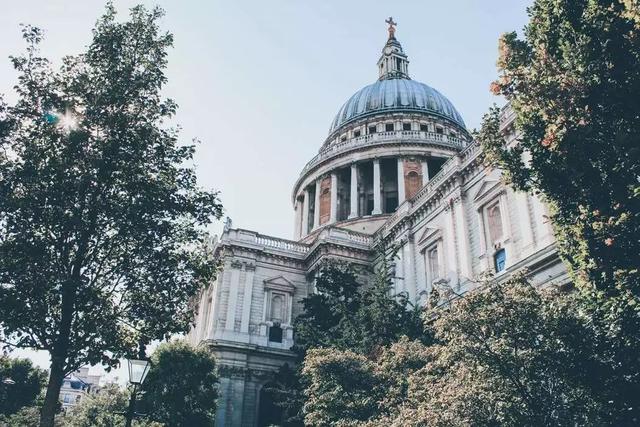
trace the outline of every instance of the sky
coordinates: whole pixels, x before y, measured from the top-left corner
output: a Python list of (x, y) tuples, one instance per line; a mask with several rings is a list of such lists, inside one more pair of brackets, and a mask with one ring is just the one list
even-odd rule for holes
[[(218, 191), (226, 213), (233, 221), (233, 226), (283, 238), (292, 238), (294, 217), (291, 201), (292, 186), (306, 162), (314, 156), (326, 138), (330, 123), (342, 104), (357, 90), (377, 80), (376, 63), (387, 37), (385, 19), (390, 16), (398, 23), (396, 34), (410, 60), (409, 71), (412, 78), (432, 86), (449, 98), (462, 115), (469, 129), (479, 126), (482, 116), (497, 99), (489, 93), (489, 84), (496, 77), (497, 41), (501, 33), (516, 30), (520, 32), (527, 21), (526, 8), (531, 2), (527, 0), (386, 0), (241, 0), (113, 0), (122, 20), (134, 4), (159, 5), (167, 12), (161, 23), (164, 29), (174, 34), (174, 46), (169, 54), (165, 94), (179, 104), (177, 117), (183, 142), (199, 139), (196, 156), (197, 175), (201, 186)], [(8, 57), (24, 51), (19, 25), (24, 22), (46, 30), (41, 52), (57, 65), (62, 56), (81, 52), (90, 41), (92, 27), (104, 9), (105, 2), (100, 0), (0, 0), (0, 91), (10, 103), (16, 99), (12, 89), (17, 77)], [(46, 357), (34, 356), (39, 364), (46, 364)], [(215, 233), (221, 230), (221, 222), (211, 227)]]

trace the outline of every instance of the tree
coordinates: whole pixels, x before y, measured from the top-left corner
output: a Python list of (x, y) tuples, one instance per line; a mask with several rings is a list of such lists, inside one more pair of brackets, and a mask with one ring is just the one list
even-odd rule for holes
[[(68, 427), (123, 427), (125, 424), (125, 418), (123, 414), (127, 411), (130, 396), (128, 391), (113, 383), (103, 386), (97, 393), (86, 396), (76, 405), (67, 411), (63, 419), (63, 424)], [(139, 418), (134, 421), (133, 425), (139, 427), (161, 427), (161, 424)]]
[(612, 391), (601, 389), (602, 381), (614, 370), (600, 358), (600, 343), (575, 301), (576, 296), (537, 290), (520, 277), (505, 283), (489, 283), (477, 291), (449, 303), (448, 308), (438, 310), (438, 318), (429, 322), (437, 343), (429, 346), (404, 338), (368, 358), (348, 351), (319, 350), (308, 353), (303, 372), (308, 379), (305, 421), (310, 425), (427, 426), (466, 426), (613, 425), (606, 416)]
[(39, 425), (40, 415), (40, 409), (36, 406), (25, 406), (13, 414), (6, 416), (0, 415), (0, 424), (4, 427), (36, 427)]
[(19, 98), (15, 105), (3, 107), (0, 170), (0, 319), (10, 345), (49, 351), (51, 357), (50, 374), (42, 414), (42, 426), (52, 426), (63, 376), (85, 364), (102, 363), (113, 367), (119, 358), (133, 353), (140, 342), (145, 343), (187, 330), (193, 315), (188, 300), (215, 271), (199, 249), (206, 237), (202, 228), (221, 215), (221, 206), (215, 193), (198, 188), (192, 162), (195, 146), (179, 144), (177, 130), (166, 125), (176, 112), (176, 103), (160, 96), (167, 79), (164, 73), (173, 36), (160, 31), (157, 22), (164, 13), (159, 9), (132, 8), (129, 21), (117, 22), (114, 7), (108, 3), (105, 14), (97, 22), (90, 45), (82, 55), (66, 57), (59, 71), (53, 71), (37, 50), (43, 31), (32, 27), (23, 28), (28, 52), (12, 59), (20, 78), (16, 87)]
[(519, 277), (504, 284), (492, 283), (487, 287), (452, 304), (450, 310), (439, 317), (432, 326), (439, 343), (428, 349), (428, 362), (423, 369), (416, 371), (409, 380), (407, 404), (394, 420), (394, 425), (401, 425), (411, 418), (414, 425), (423, 422), (433, 426), (468, 425), (510, 425), (527, 426), (550, 425), (601, 425), (602, 405), (605, 401), (598, 390), (600, 377), (608, 371), (598, 358), (595, 337), (576, 308), (574, 297), (550, 291), (539, 291)]
[(175, 341), (162, 344), (152, 354), (152, 366), (143, 387), (144, 392), (142, 401), (142, 405), (148, 413), (149, 418), (162, 423), (169, 427), (208, 426), (213, 424), (215, 417), (216, 401), (218, 396), (216, 362), (214, 355), (204, 348), (195, 348), (182, 341)]
[(358, 425), (372, 423), (385, 426), (384, 422), (391, 422), (389, 417), (405, 404), (407, 398), (410, 375), (424, 367), (427, 362), (428, 347), (418, 340), (411, 341), (406, 337), (402, 337), (388, 347), (380, 348), (378, 352), (367, 356), (350, 351), (327, 348), (310, 350), (305, 358), (302, 373), (305, 385), (304, 419), (305, 425), (319, 426), (332, 425)]
[[(298, 355), (298, 370), (293, 370), (287, 366), (272, 378), (275, 385), (266, 391), (283, 411), (282, 425), (297, 426), (303, 424), (303, 407), (307, 399), (304, 392), (309, 380), (309, 375), (303, 375), (300, 370), (309, 350), (326, 348), (329, 353), (340, 350), (350, 350), (348, 359), (353, 354), (358, 356), (374, 354), (404, 336), (429, 342), (431, 338), (422, 325), (419, 308), (411, 304), (405, 294), (394, 295), (389, 259), (396, 251), (390, 250), (379, 253), (378, 265), (372, 283), (366, 283), (364, 274), (358, 274), (353, 265), (336, 261), (329, 261), (319, 267), (315, 280), (316, 292), (302, 300), (304, 309), (294, 322), (296, 342), (294, 349)], [(321, 358), (316, 351), (313, 358)]]
[(509, 179), (520, 188), (538, 190), (551, 205), (561, 252), (573, 272), (575, 283), (591, 295), (595, 303), (610, 312), (618, 327), (637, 326), (638, 300), (640, 296), (640, 240), (640, 185), (637, 180), (640, 173), (640, 101), (635, 93), (640, 86), (640, 23), (637, 19), (639, 5), (634, 1), (563, 1), (539, 0), (528, 10), (531, 20), (525, 31), (525, 40), (519, 40), (513, 32), (501, 38), (500, 79), (492, 85), (496, 92), (505, 95), (515, 110), (520, 137), (517, 146), (508, 147), (492, 137), (485, 142), (485, 151), (491, 161), (505, 170)]
[(373, 283), (363, 284), (363, 278), (358, 276), (351, 265), (334, 261), (329, 261), (319, 268), (315, 281), (316, 292), (302, 300), (304, 311), (295, 321), (296, 350), (302, 359), (309, 348), (330, 347), (350, 350), (363, 354), (374, 352), (380, 347), (388, 345), (398, 340), (402, 336), (429, 340), (422, 325), (419, 307), (413, 306), (405, 294), (393, 294), (394, 287), (387, 257), (380, 256), (379, 264), (373, 277)]
[(516, 113), (516, 125), (519, 135), (517, 144), (506, 146), (496, 131), (497, 112), (493, 111), (486, 119), (481, 141), (488, 161), (504, 170), (506, 178), (520, 189), (538, 191), (550, 205), (560, 253), (581, 293), (584, 306), (591, 314), (594, 329), (609, 340), (602, 355), (618, 368), (603, 387), (620, 392), (613, 399), (611, 411), (621, 417), (615, 424), (622, 425), (632, 423), (640, 417), (640, 409), (635, 396), (640, 395), (640, 241), (640, 98), (636, 95), (640, 89), (640, 6), (636, 0), (537, 0), (529, 9), (530, 21), (521, 40), (513, 33), (506, 34), (500, 39), (499, 79), (491, 85), (495, 93), (505, 95)]
[(377, 414), (377, 403), (381, 398), (379, 380), (376, 374), (374, 363), (365, 356), (349, 350), (339, 350), (331, 348), (312, 349), (307, 353), (301, 373), (306, 380), (304, 411), (304, 419), (305, 425), (314, 426), (324, 426), (342, 424), (367, 420)]
[[(6, 356), (0, 356), (0, 414), (5, 415), (10, 415), (18, 412), (21, 408), (31, 406), (35, 404), (45, 384), (47, 372), (34, 366), (30, 360), (23, 358), (13, 358)], [(8, 379), (12, 380), (12, 384), (4, 383)]]

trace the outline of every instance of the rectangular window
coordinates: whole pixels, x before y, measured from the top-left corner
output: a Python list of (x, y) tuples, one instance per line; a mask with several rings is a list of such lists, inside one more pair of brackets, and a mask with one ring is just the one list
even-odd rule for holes
[(496, 272), (497, 273), (498, 273), (504, 270), (506, 265), (506, 252), (504, 248), (499, 250), (494, 254), (494, 264)]
[(411, 123), (403, 123), (403, 130), (406, 131), (410, 131), (411, 129)]
[(369, 126), (368, 129), (369, 134), (375, 134), (377, 130), (375, 125), (371, 125), (373, 126)]
[(428, 132), (429, 131), (428, 126), (427, 124), (420, 124), (420, 131), (424, 132)]
[(342, 135), (340, 139), (342, 143), (343, 142), (347, 140), (347, 136), (346, 135)]
[(361, 136), (361, 131), (359, 130), (355, 130), (354, 133), (354, 137), (356, 138)]
[(272, 342), (282, 343), (283, 335), (283, 331), (281, 327), (279, 326), (275, 326), (275, 325), (269, 327), (269, 341)]
[(385, 131), (389, 132), (394, 131), (394, 124), (392, 123), (386, 123), (385, 126)]
[(436, 128), (436, 133), (439, 134), (444, 134), (444, 129), (442, 127), (438, 126)]

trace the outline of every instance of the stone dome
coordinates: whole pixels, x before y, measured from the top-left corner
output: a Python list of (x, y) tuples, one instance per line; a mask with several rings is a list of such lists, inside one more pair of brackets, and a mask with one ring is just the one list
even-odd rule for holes
[(340, 109), (332, 122), (329, 133), (330, 135), (342, 127), (358, 119), (374, 115), (398, 112), (413, 113), (421, 113), (438, 116), (451, 121), (465, 129), (465, 125), (461, 115), (447, 98), (435, 89), (423, 83), (407, 78), (401, 78), (382, 79), (359, 90), (346, 101)]

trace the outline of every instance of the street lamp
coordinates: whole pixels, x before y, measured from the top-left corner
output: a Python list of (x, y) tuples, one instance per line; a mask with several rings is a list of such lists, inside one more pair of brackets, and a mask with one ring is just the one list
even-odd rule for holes
[(7, 377), (2, 380), (2, 382), (3, 384), (8, 385), (15, 385), (16, 383), (12, 378), (8, 377)]
[(148, 360), (140, 359), (128, 359), (129, 381), (133, 386), (132, 394), (131, 395), (128, 410), (126, 414), (126, 422), (125, 427), (131, 427), (132, 421), (135, 415), (135, 405), (137, 388), (142, 385), (148, 373), (150, 367), (150, 363)]

